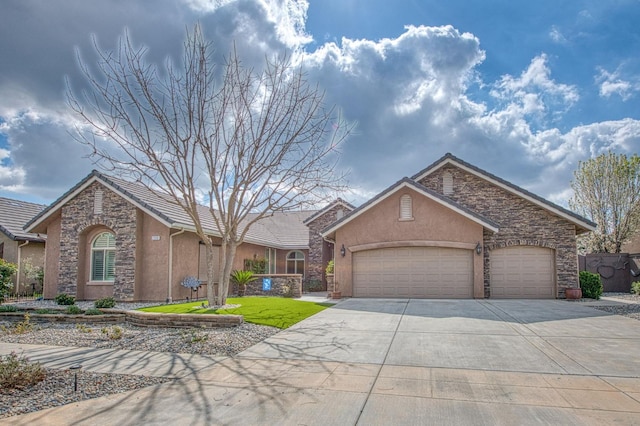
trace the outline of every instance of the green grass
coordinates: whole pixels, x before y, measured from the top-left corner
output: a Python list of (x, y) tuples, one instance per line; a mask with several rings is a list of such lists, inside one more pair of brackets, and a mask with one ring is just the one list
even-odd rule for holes
[(246, 322), (285, 329), (333, 305), (301, 301), (288, 298), (268, 297), (243, 297), (241, 298), (227, 298), (227, 304), (239, 304), (241, 307), (230, 309), (202, 309), (202, 301), (142, 308), (138, 310), (148, 312), (190, 314), (230, 314), (243, 315)]

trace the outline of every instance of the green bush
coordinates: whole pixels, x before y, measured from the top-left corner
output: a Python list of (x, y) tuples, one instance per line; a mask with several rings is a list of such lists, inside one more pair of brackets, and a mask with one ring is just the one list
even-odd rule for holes
[(579, 274), (580, 287), (582, 288), (583, 297), (595, 299), (599, 299), (603, 292), (603, 286), (601, 280), (600, 275), (586, 271), (581, 271)]
[(72, 305), (68, 306), (65, 312), (68, 314), (73, 315), (78, 315), (83, 314), (84, 311), (79, 307), (76, 305)]
[(36, 309), (34, 312), (37, 314), (54, 314), (59, 312), (57, 311), (45, 308), (39, 308), (41, 309)]
[(99, 299), (94, 302), (95, 309), (96, 308), (103, 308), (101, 309), (107, 308), (111, 308), (115, 307), (116, 303), (115, 299), (112, 297), (107, 297), (105, 298)]
[(639, 281), (631, 284), (631, 293), (638, 295), (640, 295), (640, 281)]
[(16, 273), (17, 269), (17, 265), (13, 263), (8, 262), (1, 258), (0, 259), (0, 303), (3, 303), (5, 299), (5, 295), (7, 295), (12, 287), (13, 287), (13, 283), (11, 281), (12, 276)]
[(18, 308), (16, 306), (12, 305), (4, 305), (0, 306), (0, 312), (17, 312), (18, 310)]
[(70, 295), (62, 293), (58, 294), (55, 298), (56, 303), (59, 305), (74, 305), (75, 303), (75, 296)]
[(46, 373), (39, 363), (33, 363), (23, 356), (18, 356), (14, 351), (10, 354), (5, 356), (0, 356), (0, 388), (4, 389), (17, 388), (24, 388), (42, 381), (45, 377)]
[(326, 270), (325, 268), (325, 273), (328, 275), (334, 274), (334, 260), (330, 260), (327, 265)]
[(303, 291), (306, 292), (319, 292), (324, 290), (323, 285), (321, 280), (313, 279), (306, 281), (303, 284)]
[(85, 315), (103, 315), (103, 312), (100, 310), (96, 308), (90, 308), (85, 311)]

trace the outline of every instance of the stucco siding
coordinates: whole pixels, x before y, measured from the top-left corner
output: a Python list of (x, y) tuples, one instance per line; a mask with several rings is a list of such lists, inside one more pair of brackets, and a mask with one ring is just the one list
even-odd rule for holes
[(50, 221), (46, 228), (47, 236), (47, 242), (45, 248), (45, 264), (44, 287), (44, 292), (43, 297), (46, 299), (53, 299), (58, 293), (60, 257), (60, 246), (61, 224), (61, 219), (59, 215)]
[[(415, 246), (433, 246), (472, 249), (483, 237), (483, 227), (448, 208), (410, 189), (404, 189), (394, 193), (340, 228), (336, 232), (335, 248), (337, 259), (335, 267), (335, 280), (344, 296), (353, 296), (353, 287), (352, 254), (354, 250), (371, 249), (386, 247)], [(474, 288), (474, 297), (482, 297), (482, 257), (475, 255), (473, 260)], [(399, 220), (400, 210), (400, 198), (406, 194), (412, 196), (413, 220), (405, 221)], [(345, 257), (340, 257), (339, 250), (343, 244), (346, 250)]]

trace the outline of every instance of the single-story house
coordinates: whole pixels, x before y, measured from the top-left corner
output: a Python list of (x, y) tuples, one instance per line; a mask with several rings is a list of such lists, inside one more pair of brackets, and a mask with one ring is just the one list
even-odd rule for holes
[(335, 248), (335, 282), (343, 296), (362, 297), (462, 298), (562, 298), (566, 287), (578, 287), (578, 264), (575, 235), (595, 230), (595, 223), (460, 159), (450, 154), (446, 155), (412, 177), (402, 179), (322, 230), (322, 237), (332, 242)]
[[(45, 264), (44, 298), (50, 299), (61, 293), (73, 294), (80, 300), (92, 300), (110, 296), (123, 301), (160, 301), (185, 299), (192, 296), (191, 291), (180, 284), (189, 275), (206, 282), (205, 250), (188, 215), (169, 198), (142, 185), (94, 171), (28, 222), (25, 228), (29, 233), (47, 233)], [(243, 244), (238, 247), (235, 259), (234, 269), (245, 269), (245, 260), (262, 259), (266, 260), (266, 272), (270, 274), (299, 274), (305, 277), (308, 266), (309, 238), (308, 229), (302, 222), (316, 211), (299, 211), (277, 214), (263, 219), (251, 228)], [(203, 205), (203, 226), (215, 242), (220, 241), (207, 209)]]
[(25, 232), (23, 228), (27, 222), (47, 206), (43, 205), (0, 197), (0, 258), (18, 265), (18, 272), (12, 279), (14, 286), (13, 292), (21, 294), (41, 290), (34, 287), (37, 282), (25, 275), (24, 262), (27, 258), (35, 268), (44, 266), (44, 259), (46, 235), (35, 233)]

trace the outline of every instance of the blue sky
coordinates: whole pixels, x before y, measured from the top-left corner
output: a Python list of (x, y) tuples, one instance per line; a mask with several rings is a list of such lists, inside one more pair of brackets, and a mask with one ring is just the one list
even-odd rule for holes
[(2, 3), (0, 12), (0, 196), (46, 203), (58, 197), (96, 167), (86, 158), (87, 150), (72, 139), (73, 128), (82, 123), (65, 107), (64, 78), (68, 77), (75, 89), (83, 86), (74, 57), (74, 47), (91, 61), (90, 34), (95, 34), (103, 47), (112, 47), (127, 26), (135, 42), (148, 45), (150, 62), (178, 56), (185, 28), (198, 21), (221, 54), (235, 41), (247, 62), (259, 64), (264, 55), (291, 51), (296, 59), (301, 59), (308, 74), (327, 92), (327, 101), (340, 107), (347, 119), (358, 123), (357, 133), (344, 144), (340, 166), (349, 171), (350, 193), (340, 195), (357, 205), (404, 176), (411, 175), (448, 152), (563, 205), (571, 195), (569, 184), (577, 163), (608, 150), (623, 153), (640, 153), (640, 1), (480, 1), (290, 0), (157, 0), (152, 10), (142, 1), (87, 2), (80, 0), (41, 1), (17, 0)]

